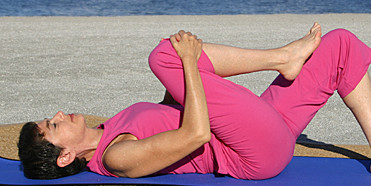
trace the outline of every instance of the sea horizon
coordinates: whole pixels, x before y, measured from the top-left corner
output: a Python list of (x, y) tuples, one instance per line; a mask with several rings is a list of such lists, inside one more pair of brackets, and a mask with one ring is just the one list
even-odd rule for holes
[(4, 0), (0, 2), (0, 16), (122, 16), (145, 15), (227, 15), (250, 14), (318, 14), (341, 13), (371, 13), (371, 0), (265, 0), (261, 1), (247, 0), (232, 0), (228, 1), (222, 0), (192, 0), (184, 1), (162, 0), (137, 0), (133, 1), (127, 0), (119, 0), (115, 1), (109, 0), (80, 0), (80, 1), (66, 0), (52, 1), (48, 0)]

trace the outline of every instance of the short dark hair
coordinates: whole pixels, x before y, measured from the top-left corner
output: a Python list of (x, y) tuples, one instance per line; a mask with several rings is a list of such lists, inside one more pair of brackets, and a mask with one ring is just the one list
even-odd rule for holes
[(86, 166), (86, 161), (83, 157), (82, 159), (77, 158), (70, 164), (64, 167), (59, 167), (57, 164), (57, 160), (60, 154), (63, 149), (55, 145), (48, 141), (44, 137), (44, 133), (41, 133), (38, 125), (34, 122), (27, 122), (22, 128), (20, 134), (18, 145), (18, 154), (23, 166), (24, 175), (29, 178), (34, 179), (53, 179), (67, 176), (76, 174), (83, 170)]

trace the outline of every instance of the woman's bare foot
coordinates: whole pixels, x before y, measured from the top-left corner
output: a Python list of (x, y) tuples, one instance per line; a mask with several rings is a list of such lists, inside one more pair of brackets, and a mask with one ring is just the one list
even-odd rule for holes
[(294, 80), (299, 74), (304, 64), (309, 57), (319, 45), (321, 40), (321, 27), (316, 21), (308, 33), (302, 38), (291, 43), (281, 48), (286, 55), (285, 59), (286, 58), (285, 62), (278, 67), (278, 71), (288, 80)]

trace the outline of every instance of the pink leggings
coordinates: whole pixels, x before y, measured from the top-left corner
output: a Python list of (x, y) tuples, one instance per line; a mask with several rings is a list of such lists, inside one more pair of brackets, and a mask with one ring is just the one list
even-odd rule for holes
[[(287, 81), (280, 74), (264, 93), (259, 97), (246, 88), (236, 84), (215, 74), (213, 66), (207, 55), (203, 52), (198, 62), (199, 68), (205, 91), (208, 107), (212, 134), (219, 140), (231, 151), (225, 153), (237, 153), (239, 160), (217, 160), (221, 161), (227, 161), (232, 168), (225, 171), (235, 177), (247, 179), (263, 179), (275, 176), (282, 171), (292, 158), (296, 139), (308, 124), (319, 109), (323, 107), (331, 95), (337, 90), (341, 97), (344, 97), (353, 90), (365, 74), (371, 61), (371, 50), (351, 33), (341, 28), (330, 32), (323, 37), (320, 45), (304, 66), (298, 77), (293, 81)], [(178, 103), (184, 104), (185, 92), (182, 63), (168, 39), (164, 40), (152, 52), (149, 59), (150, 67), (154, 73)], [(241, 169), (235, 167), (242, 167)]]

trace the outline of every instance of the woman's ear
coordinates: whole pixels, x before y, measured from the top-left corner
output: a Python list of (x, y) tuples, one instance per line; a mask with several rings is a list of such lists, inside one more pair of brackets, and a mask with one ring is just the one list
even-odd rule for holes
[(58, 158), (57, 159), (57, 165), (60, 167), (64, 167), (70, 164), (74, 161), (76, 157), (76, 153), (73, 151), (71, 151), (67, 149), (63, 149), (60, 154)]

